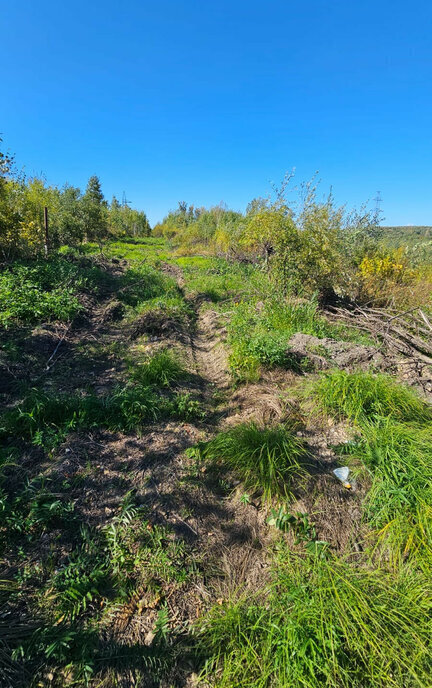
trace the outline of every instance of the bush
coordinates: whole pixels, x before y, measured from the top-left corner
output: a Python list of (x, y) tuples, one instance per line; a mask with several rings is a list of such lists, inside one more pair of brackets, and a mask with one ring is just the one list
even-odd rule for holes
[(76, 272), (72, 267), (59, 261), (45, 263), (32, 266), (16, 264), (12, 269), (0, 274), (0, 326), (7, 327), (14, 323), (28, 323), (44, 320), (70, 320), (79, 312), (80, 306), (70, 282), (77, 277)]

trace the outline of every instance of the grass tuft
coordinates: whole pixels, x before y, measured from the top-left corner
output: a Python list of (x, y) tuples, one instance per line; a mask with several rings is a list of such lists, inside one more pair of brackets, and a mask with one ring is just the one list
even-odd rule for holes
[(177, 355), (167, 349), (163, 349), (152, 355), (147, 357), (144, 361), (132, 369), (132, 378), (144, 386), (151, 385), (158, 385), (167, 387), (183, 379), (187, 378), (188, 374)]
[(352, 421), (372, 420), (377, 417), (389, 417), (395, 420), (405, 422), (420, 422), (432, 420), (432, 409), (418, 395), (415, 391), (401, 384), (387, 375), (360, 372), (354, 373), (348, 373), (344, 371), (335, 371), (323, 375), (314, 386), (314, 395), (322, 409), (339, 417), (346, 417)]
[(305, 470), (302, 462), (306, 457), (304, 445), (301, 439), (295, 436), (293, 430), (283, 426), (272, 428), (262, 428), (254, 423), (245, 423), (221, 433), (200, 448), (201, 458), (222, 464), (228, 468), (234, 470), (244, 482), (246, 489), (262, 491), (266, 499), (270, 499), (276, 496), (288, 496), (294, 478), (299, 478), (305, 476)]

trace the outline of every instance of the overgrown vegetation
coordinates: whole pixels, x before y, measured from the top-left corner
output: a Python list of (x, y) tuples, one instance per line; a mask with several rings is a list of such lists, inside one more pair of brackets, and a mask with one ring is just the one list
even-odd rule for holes
[(430, 569), (431, 563), (430, 515), (432, 506), (430, 442), (431, 436), (431, 408), (412, 390), (386, 376), (362, 373), (348, 374), (341, 370), (324, 376), (314, 387), (321, 407), (330, 412), (356, 420), (361, 434), (357, 441), (349, 443), (343, 453), (348, 455), (357, 470), (366, 470), (370, 481), (370, 486), (366, 501), (365, 519), (376, 532), (379, 550), (394, 561), (409, 559), (422, 568)]
[[(92, 177), (84, 194), (71, 187), (58, 189), (16, 173), (11, 157), (0, 155), (0, 329), (3, 341), (0, 359), (0, 600), (4, 613), (0, 628), (0, 684), (25, 688), (36, 686), (177, 686), (192, 681), (219, 688), (245, 685), (260, 688), (368, 687), (427, 688), (431, 671), (432, 409), (421, 395), (379, 369), (399, 371), (399, 359), (381, 363), (387, 339), (354, 321), (360, 311), (368, 318), (368, 304), (386, 304), (388, 323), (400, 330), (402, 342), (413, 341), (423, 388), (428, 392), (430, 269), (428, 245), (386, 245), (376, 216), (365, 209), (349, 215), (329, 197), (320, 201), (314, 184), (303, 186), (298, 201), (290, 199), (289, 178), (267, 198), (253, 200), (243, 214), (219, 207), (199, 210), (183, 203), (150, 233), (145, 215), (115, 201), (106, 204), (97, 177)], [(348, 370), (329, 370), (330, 357), (318, 341), (326, 336), (360, 352), (361, 369), (353, 356)], [(318, 374), (288, 343), (297, 332), (319, 338), (315, 348), (326, 370)], [(331, 471), (338, 462), (351, 470), (350, 483), (339, 484)], [(410, 309), (422, 305), (408, 338), (402, 330)], [(334, 315), (341, 304), (352, 309), (347, 328)], [(43, 207), (48, 207), (50, 222), (49, 246), (43, 232)]]
[(221, 688), (238, 685), (266, 688), (271, 686), (318, 687), (322, 685), (352, 687), (427, 686), (431, 666), (430, 641), (430, 582), (426, 576), (414, 574), (411, 569), (401, 569), (396, 579), (383, 570), (369, 570), (335, 557), (324, 550), (304, 557), (293, 555), (283, 546), (277, 557), (273, 581), (264, 598), (235, 600), (215, 606), (203, 625), (203, 652), (211, 656), (205, 673), (209, 677), (217, 676), (213, 684)]

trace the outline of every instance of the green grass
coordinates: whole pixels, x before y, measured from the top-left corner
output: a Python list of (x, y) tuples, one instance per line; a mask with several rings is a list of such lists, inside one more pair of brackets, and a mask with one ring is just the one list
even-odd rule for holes
[(202, 652), (209, 658), (204, 674), (216, 688), (247, 686), (251, 688), (385, 688), (425, 688), (430, 685), (432, 658), (430, 645), (432, 604), (430, 578), (403, 568), (396, 577), (381, 570), (366, 569), (324, 553), (301, 558), (292, 554), (284, 547), (279, 555), (272, 585), (254, 600), (249, 596), (216, 606), (202, 624)]
[(355, 443), (349, 445), (350, 460), (354, 467), (360, 465), (364, 466), (369, 477), (370, 486), (364, 504), (364, 514), (369, 526), (378, 534), (378, 543), (385, 556), (395, 561), (408, 558), (420, 566), (432, 568), (432, 424), (428, 423), (424, 425), (402, 423), (388, 418), (362, 424), (362, 437)]
[(151, 266), (146, 264), (142, 264), (128, 268), (121, 277), (117, 279), (115, 295), (127, 305), (135, 309), (140, 308), (142, 304), (152, 299), (163, 297), (175, 297), (179, 295), (179, 290), (175, 281), (170, 277)]
[(59, 251), (47, 260), (39, 259), (26, 263), (17, 261), (0, 275), (0, 326), (9, 327), (13, 324), (34, 323), (53, 320), (66, 321), (72, 320), (82, 309), (78, 296), (81, 292), (91, 292), (98, 296), (113, 294), (126, 305), (132, 308), (139, 308), (144, 303), (157, 297), (174, 298), (179, 297), (179, 290), (174, 280), (143, 260), (142, 247), (139, 248), (141, 260), (137, 260), (120, 275), (113, 275), (106, 266), (98, 264), (97, 257), (86, 257), (72, 251)]
[(303, 443), (294, 433), (294, 429), (282, 426), (275, 428), (261, 428), (253, 423), (248, 423), (237, 426), (225, 432), (221, 432), (214, 438), (208, 442), (199, 446), (199, 453), (202, 459), (212, 462), (234, 471), (244, 483), (245, 489), (262, 492), (266, 500), (278, 496), (289, 496), (294, 481), (302, 478), (305, 474), (304, 463), (306, 459), (306, 454)]
[(360, 438), (340, 450), (343, 462), (348, 461), (369, 487), (364, 506), (364, 517), (374, 535), (374, 541), (381, 555), (397, 565), (401, 560), (408, 559), (417, 567), (432, 571), (432, 530), (430, 517), (432, 513), (432, 410), (412, 389), (399, 383), (388, 376), (365, 373), (348, 374), (342, 371), (325, 374), (313, 385), (313, 393), (318, 404), (323, 410), (340, 418), (347, 418), (356, 423), (360, 431)]
[(335, 371), (330, 373), (322, 375), (319, 380), (314, 386), (314, 395), (322, 409), (339, 417), (345, 417), (354, 421), (371, 420), (378, 416), (387, 417), (404, 422), (419, 422), (432, 420), (432, 408), (424, 402), (414, 390), (403, 385), (387, 375), (358, 372), (359, 373), (347, 373), (343, 371)]
[(164, 387), (169, 387), (174, 383), (178, 382), (187, 378), (188, 374), (178, 356), (166, 348), (155, 353), (147, 356), (141, 361), (135, 361), (131, 371), (132, 378), (144, 386), (157, 385)]
[(267, 281), (267, 277), (254, 266), (231, 262), (220, 258), (193, 256), (192, 257), (176, 258), (175, 263), (182, 269), (187, 292), (191, 295), (201, 294), (211, 301), (217, 303), (255, 291), (262, 288), (262, 283)]
[[(126, 260), (132, 264), (145, 260), (149, 264), (154, 264), (160, 260), (164, 260), (170, 257), (169, 255), (167, 242), (163, 239), (152, 237), (125, 237), (119, 240), (115, 240), (107, 241), (103, 247), (103, 255), (108, 258), (112, 258)], [(86, 255), (96, 255), (100, 253), (100, 249), (98, 244), (90, 242), (82, 246), (77, 250), (64, 247), (66, 251), (71, 251), (79, 255), (83, 253)]]
[(255, 298), (244, 300), (235, 307), (228, 328), (228, 340), (231, 347), (230, 364), (234, 377), (238, 380), (256, 380), (259, 376), (261, 366), (269, 368), (282, 367), (299, 371), (298, 360), (289, 353), (288, 341), (295, 333), (300, 332), (322, 338), (329, 337), (340, 339), (353, 339), (357, 341), (364, 341), (364, 337), (353, 330), (330, 324), (319, 312), (317, 303), (312, 300), (307, 302), (291, 301), (280, 296), (267, 294), (262, 300)]
[(46, 320), (57, 320), (66, 321), (71, 319), (80, 311), (80, 306), (75, 294), (78, 281), (82, 285), (83, 280), (75, 266), (65, 261), (55, 259), (50, 261), (36, 261), (30, 265), (17, 263), (9, 270), (5, 270), (0, 276), (0, 326), (7, 327), (15, 323), (29, 323)]
[(140, 433), (147, 422), (166, 417), (188, 420), (202, 417), (203, 413), (198, 401), (187, 393), (176, 393), (167, 397), (159, 396), (154, 387), (130, 383), (114, 388), (111, 393), (101, 396), (90, 393), (86, 395), (73, 395), (49, 394), (34, 389), (20, 404), (4, 412), (0, 419), (0, 439), (6, 439), (11, 436), (25, 440), (30, 440), (33, 444), (51, 448), (63, 441), (69, 432), (84, 429), (104, 428), (113, 431)]

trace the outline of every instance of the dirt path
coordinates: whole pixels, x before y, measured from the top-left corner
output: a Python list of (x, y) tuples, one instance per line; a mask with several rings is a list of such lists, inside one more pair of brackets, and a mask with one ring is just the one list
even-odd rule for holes
[(223, 331), (220, 324), (220, 317), (217, 312), (210, 310), (205, 310), (201, 307), (199, 311), (198, 316), (196, 331), (191, 339), (191, 343), (192, 351), (197, 373), (204, 381), (213, 385), (219, 389), (225, 391), (229, 388), (230, 379), (228, 367), (228, 355), (221, 339)]

